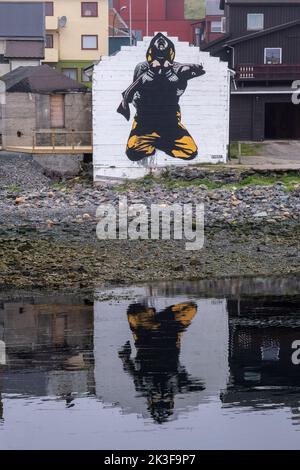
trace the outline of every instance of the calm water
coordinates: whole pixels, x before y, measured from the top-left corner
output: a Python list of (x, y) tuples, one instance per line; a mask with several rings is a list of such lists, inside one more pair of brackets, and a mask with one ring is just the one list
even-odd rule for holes
[(78, 295), (73, 296), (2, 294), (0, 300), (0, 449), (254, 449), (300, 449), (300, 282), (295, 279), (277, 280), (226, 280), (221, 282), (173, 283), (95, 292), (95, 302)]

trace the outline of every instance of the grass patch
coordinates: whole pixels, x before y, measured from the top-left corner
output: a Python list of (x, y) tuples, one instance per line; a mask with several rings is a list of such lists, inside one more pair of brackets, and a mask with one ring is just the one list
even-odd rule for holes
[(210, 190), (217, 189), (222, 187), (222, 184), (215, 183), (210, 181), (206, 179), (181, 180), (175, 179), (177, 180), (169, 180), (165, 179), (167, 180), (163, 180), (162, 184), (165, 188), (170, 189), (183, 188), (187, 188), (193, 186), (197, 186), (204, 185)]
[[(241, 149), (242, 157), (249, 156), (256, 156), (263, 146), (263, 144), (257, 143), (241, 143)], [(238, 157), (238, 142), (232, 142), (230, 146), (230, 154), (232, 159), (237, 159)]]
[(60, 190), (66, 187), (66, 184), (62, 182), (56, 182), (52, 184), (52, 186), (55, 190), (56, 189)]
[(21, 191), (21, 187), (15, 184), (11, 184), (11, 185), (5, 187), (8, 192), (13, 193), (19, 193)]
[(185, 0), (185, 18), (188, 19), (199, 19), (204, 17), (205, 15), (205, 0)]
[(235, 186), (237, 187), (258, 186), (271, 186), (279, 182), (284, 184), (285, 188), (288, 190), (293, 190), (296, 186), (300, 185), (300, 176), (295, 174), (288, 174), (290, 175), (267, 176), (262, 176), (256, 175), (250, 176), (245, 178)]
[(258, 174), (246, 177), (240, 181), (235, 183), (218, 183), (211, 181), (208, 179), (199, 179), (201, 178), (190, 180), (182, 179), (173, 179), (166, 175), (159, 178), (156, 178), (151, 175), (137, 181), (129, 181), (114, 188), (115, 192), (124, 193), (128, 191), (138, 191), (141, 189), (151, 189), (156, 187), (154, 186), (159, 186), (163, 189), (174, 190), (205, 185), (208, 190), (223, 189), (239, 189), (254, 186), (272, 186), (279, 182), (283, 183), (286, 190), (289, 191), (295, 189), (295, 187), (300, 186), (300, 175), (292, 172), (286, 175), (260, 175)]

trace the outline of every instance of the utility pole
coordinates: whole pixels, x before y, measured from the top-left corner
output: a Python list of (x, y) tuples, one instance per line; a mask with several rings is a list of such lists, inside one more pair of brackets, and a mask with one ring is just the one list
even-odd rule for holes
[(130, 31), (130, 45), (132, 45), (132, 0), (129, 0), (129, 15)]
[(146, 36), (149, 36), (149, 0), (146, 0)]

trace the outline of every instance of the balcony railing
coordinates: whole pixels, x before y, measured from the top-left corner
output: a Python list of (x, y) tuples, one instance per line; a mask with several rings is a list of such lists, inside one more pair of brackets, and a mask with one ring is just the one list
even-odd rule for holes
[(237, 68), (237, 72), (236, 79), (244, 81), (287, 81), (300, 79), (300, 64), (287, 65), (283, 64), (266, 65), (244, 64), (240, 64)]

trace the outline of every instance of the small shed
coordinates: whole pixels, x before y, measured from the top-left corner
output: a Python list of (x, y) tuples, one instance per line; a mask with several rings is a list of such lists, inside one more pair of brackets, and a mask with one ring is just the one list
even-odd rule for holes
[(18, 150), (26, 149), (30, 150), (36, 146), (58, 146), (91, 145), (92, 118), (91, 99), (91, 93), (84, 85), (71, 79), (47, 65), (39, 66), (22, 66), (1, 77), (2, 85), (1, 90), (6, 89), (5, 98), (0, 101), (0, 132), (2, 139), (2, 148), (7, 149), (14, 147)]

